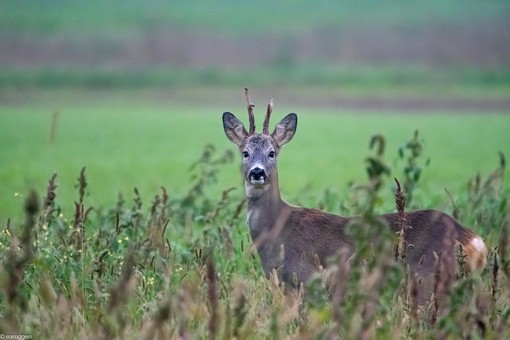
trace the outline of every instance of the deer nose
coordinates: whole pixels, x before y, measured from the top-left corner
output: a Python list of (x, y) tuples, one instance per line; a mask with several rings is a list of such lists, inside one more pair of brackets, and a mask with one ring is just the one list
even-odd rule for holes
[(256, 167), (252, 169), (251, 169), (249, 173), (249, 178), (252, 180), (258, 181), (261, 180), (265, 181), (267, 177), (264, 169), (258, 168), (260, 167)]

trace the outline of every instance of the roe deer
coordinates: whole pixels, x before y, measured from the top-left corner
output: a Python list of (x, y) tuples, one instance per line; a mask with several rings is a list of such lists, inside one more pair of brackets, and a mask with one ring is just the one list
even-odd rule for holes
[[(268, 106), (263, 126), (262, 133), (256, 133), (253, 106), (250, 102), (246, 88), (246, 96), (248, 101), (249, 131), (231, 112), (225, 112), (222, 117), (225, 134), (231, 142), (237, 145), (242, 156), (242, 170), (247, 201), (247, 223), (266, 275), (276, 268), (280, 271), (281, 279), (288, 285), (294, 286), (296, 276), (299, 282), (306, 282), (314, 272), (318, 270), (317, 257), (321, 266), (326, 267), (326, 260), (344, 247), (350, 253), (354, 252), (352, 240), (345, 233), (345, 227), (353, 218), (342, 217), (313, 209), (289, 205), (280, 196), (277, 168), (277, 157), (282, 146), (291, 141), (296, 131), (297, 115), (291, 112), (277, 124), (273, 132), (269, 134), (269, 121), (272, 110), (272, 101)], [(455, 238), (462, 246), (471, 270), (482, 268), (486, 265), (487, 249), (482, 239), (447, 214), (432, 210), (422, 210), (406, 213), (406, 222), (411, 228), (406, 229), (404, 236), (408, 246), (406, 260), (412, 273), (423, 279), (423, 289), (420, 293), (420, 300), (427, 300), (431, 294), (436, 258), (434, 253), (439, 254), (445, 246), (443, 241), (449, 227), (453, 227)], [(398, 214), (394, 213), (381, 216), (395, 233), (400, 231)]]

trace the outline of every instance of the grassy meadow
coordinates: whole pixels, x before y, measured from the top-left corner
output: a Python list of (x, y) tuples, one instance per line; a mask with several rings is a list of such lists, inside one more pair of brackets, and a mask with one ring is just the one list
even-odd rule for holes
[[(6, 179), (2, 189), (0, 217), (5, 221), (9, 217), (20, 217), (22, 197), (31, 188), (44, 189), (48, 178), (55, 172), (59, 173), (60, 190), (64, 211), (72, 211), (75, 192), (73, 188), (77, 175), (82, 167), (86, 166), (90, 183), (88, 200), (95, 205), (106, 206), (114, 202), (119, 192), (131, 196), (134, 187), (138, 187), (145, 198), (151, 197), (161, 185), (168, 188), (170, 195), (178, 197), (184, 194), (192, 181), (189, 169), (207, 144), (213, 145), (218, 152), (238, 150), (226, 139), (222, 129), (221, 114), (225, 111), (231, 111), (246, 122), (246, 114), (242, 95), (232, 96), (235, 100), (223, 106), (177, 106), (167, 102), (153, 103), (129, 91), (125, 98), (118, 94), (108, 99), (70, 99), (68, 103), (39, 101), (23, 105), (0, 107), (0, 142), (4, 147), (1, 154), (0, 177)], [(282, 103), (283, 107), (275, 106), (274, 124), (289, 112), (298, 112), (299, 128), (295, 140), (283, 150), (280, 160), (281, 186), (286, 198), (292, 200), (302, 193), (306, 203), (313, 204), (324, 188), (344, 194), (348, 189), (347, 183), (365, 180), (364, 160), (369, 154), (368, 142), (374, 134), (383, 134), (387, 141), (386, 161), (397, 169), (391, 174), (397, 177), (402, 176), (403, 162), (398, 159), (398, 148), (404, 146), (417, 129), (424, 144), (424, 155), (431, 160), (424, 172), (421, 188), (427, 200), (421, 203), (426, 207), (433, 204), (440, 208), (449, 209), (444, 187), (461, 196), (468, 181), (478, 173), (487, 174), (498, 164), (498, 152), (510, 153), (507, 132), (510, 127), (510, 118), (505, 115), (486, 113), (457, 114), (436, 112), (400, 112), (352, 111), (327, 108), (293, 107), (288, 103)], [(237, 196), (242, 196), (241, 176), (238, 169), (239, 158), (236, 152), (234, 161), (226, 165), (218, 175), (218, 182), (208, 189), (208, 195), (218, 195), (226, 188), (235, 187)], [(51, 138), (52, 120), (56, 118), (54, 134)], [(387, 200), (392, 202), (391, 191), (387, 190)], [(264, 112), (258, 112), (261, 120)]]
[[(21, 338), (146, 339), (375, 339), (502, 339), (510, 336), (510, 195), (506, 170), (510, 149), (510, 42), (509, 1), (322, 1), (311, 6), (309, 1), (208, 2), (72, 1), (50, 0), (32, 2), (0, 1), (0, 262), (0, 336)], [(278, 160), (281, 192), (288, 202), (362, 218), (347, 230), (357, 248), (348, 267), (339, 254), (309, 282), (293, 290), (281, 284), (277, 269), (266, 279), (248, 232), (243, 188), (237, 151), (224, 134), (220, 115), (228, 110), (247, 123), (244, 87), (249, 86), (259, 129), (267, 102), (274, 97), (273, 126), (290, 111), (298, 114), (297, 135), (283, 148)], [(463, 253), (449, 237), (443, 241), (452, 251), (438, 255), (434, 291), (428, 303), (418, 304), (421, 282), (409, 274), (403, 261), (406, 249), (379, 224), (373, 214), (429, 208), (447, 212), (483, 237), (489, 250), (486, 268), (469, 274)], [(407, 196), (407, 206), (403, 202), (393, 178), (398, 178)], [(337, 286), (328, 287), (325, 277), (335, 275)], [(376, 234), (378, 242), (366, 242)]]
[[(242, 187), (235, 147), (224, 137), (220, 113), (230, 110), (246, 121), (244, 101), (241, 95), (223, 106), (177, 105), (154, 101), (134, 92), (87, 98), (56, 94), (57, 101), (42, 98), (0, 107), (1, 144), (1, 219), (5, 228), (0, 238), (0, 250), (5, 262), (0, 284), (3, 293), (1, 331), (7, 334), (30, 334), (34, 336), (146, 338), (160, 337), (218, 337), (223, 338), (294, 337), (410, 337), (461, 336), (472, 335), (498, 337), (507, 332), (509, 304), (507, 238), (499, 236), (508, 210), (508, 191), (498, 151), (508, 156), (510, 149), (507, 138), (510, 117), (499, 113), (382, 112), (294, 106), (284, 102), (273, 112), (273, 124), (291, 110), (299, 113), (298, 134), (281, 152), (279, 167), (283, 196), (292, 202), (348, 214), (363, 214), (364, 194), (355, 188), (367, 182), (366, 159), (373, 156), (391, 168), (391, 176), (380, 175), (385, 184), (376, 194), (375, 211), (395, 211), (393, 175), (405, 182), (404, 170), (411, 151), (406, 146), (417, 128), (422, 149), (414, 163), (422, 172), (413, 191), (412, 207), (433, 208), (459, 214), (461, 221), (485, 237), (491, 252), (487, 269), (469, 277), (460, 268), (454, 281), (444, 280), (449, 297), (439, 304), (440, 291), (430, 305), (419, 306), (414, 302), (404, 267), (395, 261), (388, 269), (383, 259), (394, 256), (390, 241), (381, 244), (373, 258), (368, 253), (368, 268), (355, 267), (349, 279), (343, 278), (350, 289), (344, 297), (327, 291), (320, 277), (299, 291), (284, 294), (277, 278), (264, 279), (245, 224)], [(383, 156), (368, 148), (370, 138), (379, 133), (387, 140)], [(384, 286), (373, 286), (373, 276), (383, 275)], [(374, 291), (381, 295), (375, 305), (371, 299)], [(333, 306), (327, 296), (335, 296)], [(50, 129), (55, 118), (53, 137)]]

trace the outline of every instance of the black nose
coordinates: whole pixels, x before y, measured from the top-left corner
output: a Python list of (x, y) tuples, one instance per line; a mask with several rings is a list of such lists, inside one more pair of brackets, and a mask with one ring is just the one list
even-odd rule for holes
[(248, 176), (254, 180), (266, 179), (266, 174), (264, 170), (260, 168), (256, 167), (257, 168), (253, 168), (250, 172)]

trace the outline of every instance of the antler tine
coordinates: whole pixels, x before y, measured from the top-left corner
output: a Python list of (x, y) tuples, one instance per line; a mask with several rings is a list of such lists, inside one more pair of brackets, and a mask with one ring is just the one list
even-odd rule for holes
[(253, 110), (254, 105), (255, 104), (251, 103), (248, 92), (248, 88), (245, 88), (245, 94), (247, 101), (247, 107), (249, 119), (249, 133), (250, 135), (255, 133), (255, 120)]
[(269, 125), (270, 117), (272, 112), (273, 106), (273, 99), (271, 99), (271, 100), (267, 107), (267, 110), (265, 118), (263, 125), (263, 133), (265, 134), (269, 134)]

